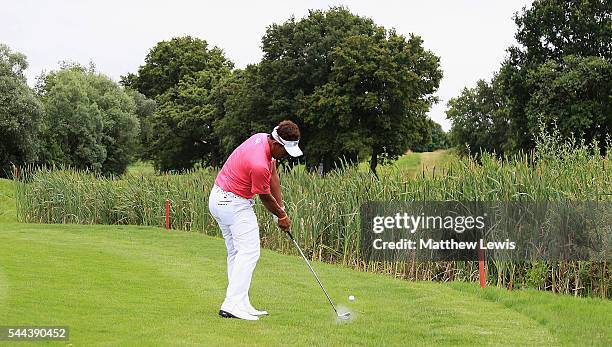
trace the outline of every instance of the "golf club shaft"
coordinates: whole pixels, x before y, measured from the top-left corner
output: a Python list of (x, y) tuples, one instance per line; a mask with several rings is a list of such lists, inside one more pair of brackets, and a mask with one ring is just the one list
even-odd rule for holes
[(295, 240), (292, 235), (288, 230), (287, 232), (296, 247), (301, 255), (304, 259), (309, 268), (313, 274), (318, 283), (325, 294), (329, 302), (336, 313), (337, 314), (338, 314), (337, 310), (332, 300), (322, 284), (318, 277), (307, 258), (304, 254), (299, 245)]

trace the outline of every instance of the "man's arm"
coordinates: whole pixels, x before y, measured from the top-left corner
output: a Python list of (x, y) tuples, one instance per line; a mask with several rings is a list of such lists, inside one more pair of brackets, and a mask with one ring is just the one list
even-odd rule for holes
[(271, 194), (275, 199), (278, 204), (281, 208), (284, 208), (284, 203), (281, 196), (280, 179), (277, 170), (276, 165), (276, 161), (273, 166), (272, 164), (272, 169), (270, 183)]
[[(287, 231), (290, 227), (291, 221), (280, 205), (272, 194), (272, 190), (271, 185), (273, 180), (271, 170), (267, 168), (265, 170), (259, 167), (259, 171), (255, 170), (251, 173), (252, 177), (252, 191), (259, 195), (260, 199), (265, 207), (278, 218), (278, 226), (282, 229)], [(280, 185), (277, 186), (280, 191)]]
[(291, 225), (291, 221), (286, 213), (282, 209), (272, 194), (259, 194), (260, 199), (265, 207), (271, 212), (278, 217), (278, 222), (277, 220), (278, 225), (281, 229), (286, 231), (290, 229)]
[(286, 214), (282, 209), (275, 198), (272, 194), (259, 194), (259, 197), (263, 204), (272, 214), (276, 215), (279, 219), (284, 217)]

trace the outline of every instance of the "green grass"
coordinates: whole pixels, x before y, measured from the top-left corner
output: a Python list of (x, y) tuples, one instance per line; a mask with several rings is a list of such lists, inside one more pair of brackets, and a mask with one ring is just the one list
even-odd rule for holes
[[(382, 175), (397, 170), (401, 170), (406, 177), (416, 177), (423, 174), (421, 172), (431, 173), (435, 169), (438, 173), (443, 168), (447, 167), (451, 160), (456, 157), (454, 150), (450, 149), (446, 150), (439, 150), (432, 152), (426, 152), (420, 153), (414, 152), (410, 152), (402, 156), (389, 165), (379, 166), (378, 170)], [(363, 162), (359, 164), (359, 171), (364, 172), (369, 171), (369, 162)]]
[(138, 161), (136, 162), (131, 164), (127, 167), (126, 174), (133, 175), (155, 175), (156, 173), (154, 168), (151, 162), (148, 162)]
[(0, 179), (0, 223), (5, 222), (16, 222), (17, 220), (16, 213), (15, 192), (14, 181), (5, 179)]
[[(333, 170), (322, 179), (317, 174), (294, 170), (281, 173), (283, 199), (293, 222), (293, 232), (302, 240), (307, 257), (348, 266), (356, 269), (393, 274), (397, 277), (416, 280), (474, 280), (474, 263), (456, 262), (414, 262), (400, 265), (382, 262), (364, 262), (361, 255), (360, 210), (363, 203), (370, 201), (589, 201), (611, 201), (609, 157), (601, 157), (594, 147), (557, 143), (553, 140), (538, 143), (538, 150), (503, 159), (484, 153), (479, 158), (457, 157), (449, 151), (408, 155), (398, 162), (405, 169), (391, 169), (375, 178), (369, 172), (360, 172), (354, 167), (343, 170)], [(215, 169), (195, 170), (179, 175), (128, 175), (109, 178), (71, 169), (65, 170), (41, 170), (30, 174), (26, 183), (16, 185), (19, 221), (35, 223), (61, 223), (162, 226), (165, 220), (165, 201), (170, 200), (172, 229), (203, 232), (212, 236), (220, 236), (216, 224), (207, 211), (207, 195), (216, 175)], [(531, 264), (523, 262), (509, 265), (502, 262), (490, 262), (488, 282), (511, 288), (534, 287), (561, 293), (612, 298), (610, 267), (607, 263), (591, 261)], [(262, 242), (266, 248), (286, 253), (293, 249), (285, 234), (279, 230), (260, 203), (255, 208), (262, 216), (260, 223)], [(432, 171), (412, 179), (409, 168), (416, 170), (419, 166)], [(414, 164), (411, 158), (418, 158), (419, 165)]]
[(425, 167), (426, 169), (431, 170), (434, 166), (437, 169), (446, 168), (453, 159), (457, 157), (457, 155), (454, 149), (448, 149), (446, 150), (439, 150), (432, 152), (428, 152), (420, 153), (421, 157), (421, 167)]
[[(8, 223), (15, 220), (12, 181), (0, 180), (2, 217), (0, 231), (0, 325), (67, 325), (71, 327), (70, 343), (76, 345), (351, 345), (474, 345), (526, 345), (611, 345), (612, 304), (608, 300), (577, 298), (530, 290), (512, 292), (492, 287), (481, 290), (475, 284), (459, 283), (408, 282), (316, 262), (314, 266), (334, 299), (354, 313), (356, 319), (344, 325), (336, 322), (324, 296), (301, 259), (264, 250), (253, 279), (251, 298), (256, 307), (269, 310), (271, 315), (256, 322), (218, 319), (217, 313), (226, 285), (224, 244), (222, 240), (197, 233), (167, 232), (157, 228), (130, 226), (45, 225)], [(347, 302), (348, 295), (356, 295), (356, 302)]]
[[(340, 305), (349, 307), (355, 314), (354, 320), (345, 324), (336, 323), (325, 298), (301, 258), (263, 250), (252, 282), (251, 297), (255, 306), (269, 311), (271, 315), (256, 322), (220, 319), (217, 315), (226, 284), (224, 244), (222, 240), (197, 233), (166, 231), (152, 227), (117, 226), (45, 225), (3, 223), (0, 228), (0, 325), (70, 325), (71, 344), (78, 345), (267, 345), (476, 345), (581, 345), (585, 344), (608, 345), (612, 344), (612, 303), (606, 300), (569, 297), (534, 291), (511, 292), (496, 288), (478, 289), (474, 284), (456, 283), (409, 282), (317, 262), (313, 265), (332, 296)], [(356, 301), (349, 303), (346, 297), (356, 295)]]

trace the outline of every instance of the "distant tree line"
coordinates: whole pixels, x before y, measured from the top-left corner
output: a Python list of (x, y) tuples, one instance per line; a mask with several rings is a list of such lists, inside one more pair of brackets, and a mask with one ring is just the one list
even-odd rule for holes
[(12, 52), (7, 45), (0, 44), (0, 177), (10, 176), (13, 165), (37, 164), (70, 166), (99, 172), (103, 174), (122, 173), (133, 159), (138, 145), (139, 123), (133, 91), (126, 90), (105, 76), (95, 72), (93, 65), (87, 68), (76, 64), (62, 63), (61, 69), (40, 76), (34, 90), (27, 85), (24, 71), (27, 67), (26, 57), (20, 53)]
[(323, 165), (325, 172), (335, 167), (342, 161), (352, 163), (368, 159), (373, 170), (381, 162), (395, 159), (414, 146), (424, 146), (432, 142), (432, 131), (442, 130), (426, 116), (442, 77), (439, 58), (424, 48), (422, 39), (414, 34), (406, 37), (377, 25), (370, 19), (354, 15), (346, 8), (338, 7), (323, 11), (310, 11), (308, 16), (300, 20), (292, 18), (283, 23), (270, 25), (262, 39), (263, 57), (259, 63), (237, 70), (219, 47), (209, 47), (206, 41), (187, 36), (160, 42), (151, 49), (139, 71), (122, 76), (119, 85), (96, 71), (94, 65), (86, 67), (71, 63), (63, 63), (58, 70), (40, 75), (35, 88), (29, 88), (23, 73), (27, 66), (25, 55), (11, 51), (6, 45), (0, 46), (0, 137), (0, 165), (5, 177), (13, 164), (68, 165), (107, 174), (122, 174), (129, 163), (137, 159), (151, 160), (160, 171), (189, 169), (195, 166), (219, 166), (237, 145), (255, 132), (269, 132), (274, 124), (284, 119), (293, 119), (302, 129), (303, 161), (311, 171)]
[(451, 139), (463, 152), (476, 155), (482, 151), (509, 154), (533, 148), (535, 135), (541, 127), (551, 132), (556, 128), (563, 137), (599, 143), (602, 154), (606, 151), (605, 145), (612, 132), (612, 2), (604, 0), (536, 0), (531, 7), (516, 15), (514, 19), (518, 29), (515, 36), (519, 46), (508, 47), (508, 56), (490, 82), (479, 80), (474, 88), (465, 88), (459, 96), (450, 100), (447, 116), (452, 122)]
[(343, 161), (355, 162), (369, 158), (374, 169), (382, 158), (393, 159), (403, 154), (411, 145), (428, 143), (431, 138), (430, 122), (426, 115), (442, 76), (438, 57), (423, 48), (421, 37), (415, 36), (405, 37), (375, 24), (372, 20), (354, 15), (344, 8), (333, 8), (327, 11), (312, 11), (302, 20), (290, 19), (284, 23), (269, 26), (262, 40), (263, 57), (260, 63), (236, 70), (217, 47), (209, 49), (205, 41), (188, 37), (176, 38), (153, 47), (137, 73), (124, 76), (121, 83), (154, 100), (158, 107), (149, 122), (155, 136), (146, 146), (157, 168), (161, 170), (191, 168), (198, 162), (204, 165), (220, 165), (233, 149), (254, 132), (269, 132), (272, 125), (284, 119), (292, 119), (301, 127), (306, 166), (311, 170), (322, 164), (327, 171)]
[(411, 145), (410, 149), (415, 152), (430, 152), (442, 149), (447, 149), (452, 147), (450, 138), (448, 133), (443, 130), (441, 125), (437, 123), (430, 119), (429, 122), (429, 129), (431, 129), (431, 140), (424, 144), (420, 143)]

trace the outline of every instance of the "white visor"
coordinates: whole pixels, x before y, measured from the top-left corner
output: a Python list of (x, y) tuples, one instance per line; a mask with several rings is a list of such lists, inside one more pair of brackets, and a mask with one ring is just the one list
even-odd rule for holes
[(299, 147), (298, 144), (299, 144), (299, 140), (295, 141), (290, 141), (282, 139), (278, 134), (277, 131), (278, 126), (273, 129), (272, 136), (276, 141), (283, 145), (288, 154), (292, 156), (293, 157), (298, 157), (302, 155), (303, 155), (303, 153)]

